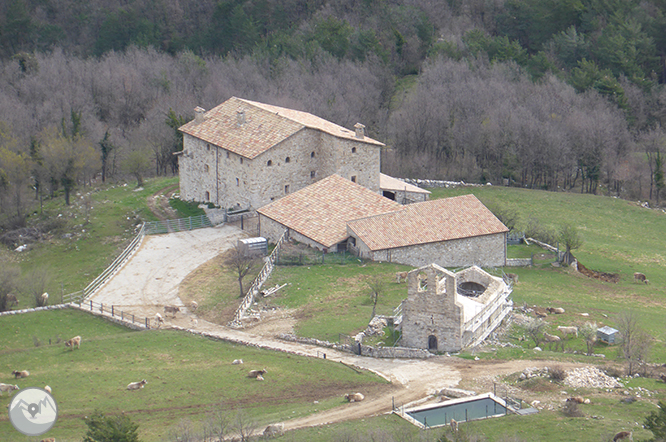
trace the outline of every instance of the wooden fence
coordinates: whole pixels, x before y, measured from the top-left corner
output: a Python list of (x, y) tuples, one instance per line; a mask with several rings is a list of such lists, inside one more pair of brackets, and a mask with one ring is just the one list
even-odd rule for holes
[(135, 314), (126, 312), (113, 305), (107, 305), (98, 303), (91, 300), (87, 300), (76, 303), (70, 303), (70, 305), (92, 313), (104, 316), (116, 322), (118, 322), (135, 329), (151, 329), (151, 318), (136, 316)]
[(286, 230), (277, 242), (275, 248), (266, 260), (262, 269), (248, 290), (241, 304), (237, 309), (233, 319), (228, 325), (233, 328), (238, 328), (242, 327), (242, 318), (248, 309), (253, 305), (255, 298), (264, 282), (268, 279), (279, 257), (279, 252), (281, 247), (286, 240), (288, 240), (288, 230)]

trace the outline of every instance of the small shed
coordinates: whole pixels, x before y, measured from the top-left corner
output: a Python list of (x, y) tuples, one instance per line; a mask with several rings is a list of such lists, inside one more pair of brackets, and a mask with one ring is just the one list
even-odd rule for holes
[(597, 339), (607, 344), (615, 344), (616, 337), (619, 331), (613, 328), (608, 326), (604, 326), (597, 330)]
[(250, 255), (254, 255), (265, 256), (267, 253), (267, 239), (263, 237), (253, 237), (255, 238), (238, 239), (238, 246), (241, 252), (246, 256)]

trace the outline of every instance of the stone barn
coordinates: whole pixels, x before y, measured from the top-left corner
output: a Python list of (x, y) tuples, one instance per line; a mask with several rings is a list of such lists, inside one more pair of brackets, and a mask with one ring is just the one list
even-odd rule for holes
[(180, 198), (187, 201), (210, 202), (222, 208), (254, 210), (291, 193), (295, 192), (332, 174), (336, 174), (378, 193), (380, 192), (380, 154), (384, 144), (365, 135), (365, 127), (359, 123), (350, 130), (309, 113), (233, 97), (209, 111), (196, 107), (194, 119), (179, 128), (183, 135), (183, 151), (179, 153)]
[(512, 289), (500, 278), (494, 277), (475, 265), (457, 273), (453, 273), (435, 264), (431, 264), (414, 270), (408, 273), (408, 297), (402, 304), (402, 316), (400, 323), (402, 333), (401, 346), (424, 349), (434, 352), (456, 352), (481, 342), (497, 327), (511, 310), (513, 303), (509, 298)]
[(446, 267), (462, 267), (473, 265), (484, 267), (495, 267), (504, 266), (506, 262), (506, 237), (509, 229), (472, 194), (433, 200), (407, 205), (396, 211), (349, 221), (348, 230), (352, 251), (361, 257), (375, 261), (393, 262), (418, 267), (433, 263)]

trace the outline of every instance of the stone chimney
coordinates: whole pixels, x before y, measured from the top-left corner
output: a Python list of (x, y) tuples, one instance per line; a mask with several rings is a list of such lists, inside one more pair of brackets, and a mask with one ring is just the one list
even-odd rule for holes
[(204, 109), (201, 107), (197, 106), (194, 110), (195, 114), (195, 123), (198, 124), (204, 122), (204, 115), (205, 109)]
[(365, 136), (365, 127), (363, 124), (359, 123), (358, 123), (354, 126), (355, 130), (355, 134), (356, 138), (363, 139)]
[(243, 109), (238, 109), (237, 112), (237, 125), (240, 126), (244, 125), (246, 122), (245, 114)]

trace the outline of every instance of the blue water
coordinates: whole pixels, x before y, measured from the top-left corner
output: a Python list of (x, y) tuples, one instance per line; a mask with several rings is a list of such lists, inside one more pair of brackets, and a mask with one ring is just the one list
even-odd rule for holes
[(452, 418), (459, 422), (469, 421), (493, 416), (504, 415), (506, 412), (506, 408), (488, 397), (467, 402), (450, 405), (446, 405), (436, 408), (412, 412), (408, 412), (407, 414), (422, 424), (432, 427), (448, 424)]

